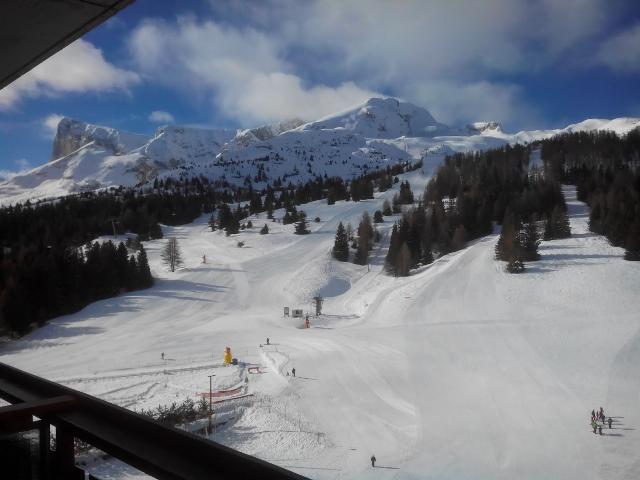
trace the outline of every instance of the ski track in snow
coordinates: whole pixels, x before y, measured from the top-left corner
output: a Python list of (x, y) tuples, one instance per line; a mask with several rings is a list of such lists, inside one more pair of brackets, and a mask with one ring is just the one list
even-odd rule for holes
[[(158, 260), (163, 240), (146, 242), (152, 271), (158, 279), (154, 288), (95, 303), (76, 314), (59, 318), (20, 340), (1, 346), (0, 360), (132, 409), (151, 408), (193, 398), (208, 390), (211, 372), (215, 391), (247, 385), (248, 398), (216, 404), (219, 426), (210, 438), (315, 479), (379, 478), (384, 479), (537, 479), (541, 478), (624, 479), (640, 478), (640, 327), (639, 264), (622, 260), (622, 251), (587, 230), (588, 213), (571, 188), (565, 187), (573, 233), (572, 238), (541, 243), (542, 260), (528, 264), (524, 275), (507, 275), (493, 257), (495, 234), (470, 243), (466, 249), (446, 256), (402, 279), (383, 274), (382, 266), (394, 217), (378, 225), (383, 244), (373, 249), (370, 271), (366, 267), (333, 261), (329, 256), (338, 222), (350, 222), (355, 229), (363, 210), (371, 214), (398, 189), (394, 189), (362, 202), (313, 203), (303, 206), (310, 220), (310, 235), (294, 236), (292, 226), (252, 217), (254, 228), (229, 237), (208, 230), (206, 216), (189, 225), (164, 228), (165, 237), (176, 236), (183, 251), (186, 266), (171, 274)], [(118, 461), (92, 463), (91, 470), (104, 479), (147, 478)], [(312, 297), (322, 291), (325, 296), (322, 318), (311, 317), (311, 329), (303, 329), (303, 320), (282, 316), (283, 305), (312, 312)], [(602, 437), (590, 433), (589, 411), (602, 405), (617, 421)], [(416, 172), (405, 175), (418, 195), (428, 179)], [(223, 366), (224, 347), (230, 346), (240, 366)], [(381, 468), (370, 468), (369, 458), (374, 452)], [(257, 234), (264, 223), (269, 224), (269, 235)], [(297, 377), (287, 376), (295, 366)]]

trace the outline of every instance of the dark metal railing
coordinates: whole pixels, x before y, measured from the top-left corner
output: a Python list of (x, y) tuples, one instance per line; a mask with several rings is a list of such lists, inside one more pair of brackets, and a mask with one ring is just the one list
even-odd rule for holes
[[(40, 433), (41, 478), (58, 479), (84, 478), (84, 473), (74, 465), (74, 438), (79, 439), (158, 479), (265, 479), (304, 479), (304, 477), (264, 461), (183, 431), (160, 424), (151, 419), (86, 394), (36, 376), (7, 365), (0, 363), (0, 397), (14, 405), (0, 408), (0, 432), (38, 429)], [(54, 453), (49, 448), (49, 429), (51, 424), (56, 427), (56, 447)], [(33, 421), (33, 415), (41, 420)], [(0, 478), (3, 468), (0, 464)]]

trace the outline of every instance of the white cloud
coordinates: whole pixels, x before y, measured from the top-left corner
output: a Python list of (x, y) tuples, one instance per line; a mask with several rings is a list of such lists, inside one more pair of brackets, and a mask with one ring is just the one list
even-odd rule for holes
[(125, 90), (139, 82), (140, 78), (136, 73), (118, 68), (105, 60), (101, 50), (85, 40), (79, 39), (50, 58), (43, 62), (11, 84), (0, 91), (0, 111), (14, 108), (24, 97), (54, 96), (66, 93), (75, 93), (121, 90)]
[(59, 122), (64, 118), (64, 115), (53, 113), (42, 119), (42, 125), (44, 128), (45, 133), (48, 138), (52, 138), (56, 135)]
[(33, 167), (27, 159), (21, 158), (13, 162), (16, 168), (12, 170), (6, 169), (0, 169), (0, 181), (9, 180), (14, 177), (18, 175), (22, 175), (28, 171)]
[(627, 72), (640, 72), (640, 22), (634, 26), (611, 37), (602, 43), (596, 54), (596, 59), (598, 63), (605, 65), (616, 71)]
[(148, 117), (148, 120), (153, 123), (170, 124), (176, 122), (173, 116), (169, 112), (157, 110), (151, 112)]
[(303, 2), (296, 0), (230, 0), (222, 3), (210, 0), (213, 22), (184, 16), (175, 22), (145, 21), (134, 31), (129, 43), (135, 65), (151, 77), (192, 95), (210, 95), (223, 113), (244, 123), (285, 118), (292, 115), (313, 118), (337, 108), (345, 108), (377, 92), (400, 96), (440, 113), (445, 121), (458, 122), (486, 118), (502, 121), (536, 113), (524, 100), (521, 90), (503, 79), (548, 68), (567, 68), (567, 64), (587, 57), (596, 38), (609, 27), (619, 8), (604, 0), (488, 0), (481, 2), (426, 0), (401, 0), (390, 6), (388, 0), (311, 0)]
[[(312, 119), (365, 100), (375, 93), (370, 90), (359, 88), (354, 82), (339, 82), (334, 86), (319, 84), (307, 85), (296, 73), (292, 64), (284, 60), (282, 48), (277, 39), (257, 30), (225, 27), (210, 21), (200, 23), (191, 17), (182, 17), (174, 24), (158, 21), (146, 21), (133, 32), (129, 42), (130, 51), (135, 62), (143, 72), (157, 81), (169, 84), (190, 93), (198, 91), (211, 96), (216, 106), (228, 117), (250, 124), (301, 117)], [(167, 76), (166, 71), (171, 71), (173, 75)]]
[(431, 82), (407, 85), (405, 97), (412, 98), (418, 105), (429, 105), (431, 113), (439, 120), (446, 123), (454, 123), (462, 121), (497, 121), (503, 123), (517, 123), (520, 128), (532, 127), (539, 124), (539, 113), (532, 107), (528, 105), (522, 100), (520, 87), (512, 84), (498, 84), (483, 81), (471, 83), (458, 84), (451, 82)]

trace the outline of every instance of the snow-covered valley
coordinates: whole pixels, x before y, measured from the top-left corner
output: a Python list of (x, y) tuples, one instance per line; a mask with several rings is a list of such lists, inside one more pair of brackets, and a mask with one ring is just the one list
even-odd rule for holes
[[(401, 279), (384, 274), (382, 265), (394, 216), (378, 225), (383, 241), (373, 252), (370, 267), (337, 262), (329, 255), (338, 222), (356, 224), (364, 211), (372, 213), (397, 191), (397, 186), (369, 201), (304, 204), (313, 231), (308, 236), (293, 235), (294, 227), (252, 216), (253, 228), (229, 237), (209, 230), (206, 216), (182, 227), (163, 227), (165, 237), (176, 236), (184, 253), (185, 267), (170, 274), (159, 258), (164, 239), (145, 243), (156, 282), (153, 288), (94, 303), (76, 314), (56, 319), (22, 339), (0, 346), (1, 361), (135, 410), (193, 398), (209, 389), (209, 375), (213, 374), (215, 391), (236, 390), (240, 399), (215, 405), (218, 425), (211, 439), (316, 479), (386, 478), (401, 479), (519, 478), (628, 479), (640, 477), (640, 327), (639, 264), (622, 260), (623, 251), (588, 231), (586, 206), (576, 200), (573, 188), (565, 187), (573, 237), (541, 243), (541, 260), (528, 264), (524, 275), (508, 275), (493, 257), (496, 235), (485, 237)], [(322, 317), (311, 317), (311, 329), (303, 328), (303, 320), (283, 316), (283, 306), (312, 311), (312, 298), (319, 293), (325, 297)], [(146, 478), (112, 460), (89, 465), (102, 478)], [(594, 436), (588, 423), (591, 409), (602, 406), (614, 419), (613, 429)], [(416, 172), (402, 175), (420, 193), (429, 176)], [(239, 366), (222, 366), (226, 345), (239, 360)], [(257, 234), (265, 222), (271, 229), (268, 235)], [(368, 460), (373, 453), (379, 462), (373, 470)]]

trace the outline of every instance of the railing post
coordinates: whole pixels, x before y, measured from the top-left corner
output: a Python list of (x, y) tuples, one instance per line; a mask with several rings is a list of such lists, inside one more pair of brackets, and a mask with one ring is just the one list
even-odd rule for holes
[(50, 425), (45, 420), (41, 420), (39, 424), (39, 466), (40, 474), (39, 478), (43, 480), (50, 480)]
[(80, 479), (84, 480), (84, 472), (75, 466), (74, 447), (74, 437), (72, 433), (63, 426), (56, 426), (56, 443), (55, 462), (56, 480), (59, 479), (71, 480)]

